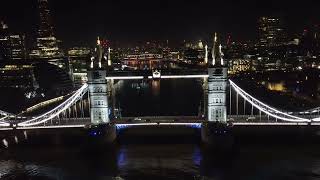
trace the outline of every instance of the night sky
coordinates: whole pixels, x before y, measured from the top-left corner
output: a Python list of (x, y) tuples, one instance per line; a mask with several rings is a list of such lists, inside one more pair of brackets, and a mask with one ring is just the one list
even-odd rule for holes
[[(209, 38), (213, 31), (221, 32), (224, 35), (231, 34), (234, 40), (255, 40), (257, 32), (257, 17), (265, 15), (274, 15), (283, 17), (289, 33), (295, 33), (301, 31), (312, 24), (320, 24), (320, 4), (319, 0), (305, 0), (301, 1), (291, 0), (207, 0), (195, 0), (191, 1), (183, 0), (49, 0), (52, 17), (57, 37), (63, 41), (64, 46), (69, 47), (75, 45), (89, 45), (99, 35), (121, 44), (132, 44), (148, 40), (162, 40), (169, 39), (172, 45), (185, 39), (190, 40), (204, 39)], [(37, 10), (37, 0), (1, 0), (0, 5), (0, 18), (4, 19), (12, 30), (18, 32), (25, 32), (32, 39), (37, 28), (38, 17)]]

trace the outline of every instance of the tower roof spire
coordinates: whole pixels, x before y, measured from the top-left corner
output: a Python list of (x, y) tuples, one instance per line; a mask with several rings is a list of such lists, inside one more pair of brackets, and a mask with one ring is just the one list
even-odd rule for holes
[(214, 36), (213, 42), (212, 53), (212, 65), (215, 65), (216, 63), (216, 48), (217, 38), (217, 34), (215, 31)]
[(215, 31), (214, 35), (212, 51), (212, 65), (215, 66), (220, 65), (224, 65), (223, 54), (222, 49), (222, 45), (218, 43), (218, 35)]

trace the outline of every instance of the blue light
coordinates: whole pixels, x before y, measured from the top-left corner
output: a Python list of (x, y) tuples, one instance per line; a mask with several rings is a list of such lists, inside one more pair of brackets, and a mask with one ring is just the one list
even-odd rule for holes
[(188, 126), (194, 129), (201, 129), (202, 125), (201, 123), (194, 123), (190, 125), (188, 125)]
[(195, 147), (194, 150), (192, 157), (193, 163), (198, 166), (202, 165), (201, 164), (202, 159), (202, 155), (200, 149), (197, 147)]
[[(90, 136), (97, 136), (98, 134), (96, 131), (90, 131), (90, 133), (89, 134)], [(99, 134), (100, 134), (100, 133)]]
[(128, 125), (117, 124), (116, 127), (116, 129), (117, 133), (121, 133), (121, 131), (128, 128), (130, 126)]
[(120, 130), (125, 129), (129, 127), (129, 125), (127, 125), (117, 124), (116, 127), (117, 130)]

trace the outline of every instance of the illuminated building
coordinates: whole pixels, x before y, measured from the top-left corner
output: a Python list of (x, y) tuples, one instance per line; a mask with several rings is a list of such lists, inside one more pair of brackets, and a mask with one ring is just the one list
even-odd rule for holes
[(168, 58), (172, 60), (180, 60), (181, 55), (179, 51), (171, 51), (169, 54)]
[(35, 58), (44, 59), (55, 64), (58, 64), (58, 61), (62, 59), (63, 55), (63, 53), (59, 48), (58, 44), (61, 42), (55, 38), (53, 31), (53, 27), (51, 22), (50, 11), (48, 7), (48, 0), (38, 0), (39, 8), (40, 21), (39, 25), (38, 36), (37, 40), (36, 49), (33, 50), (30, 55), (31, 58)]
[(198, 45), (197, 49), (198, 48), (199, 49), (203, 49), (204, 47), (204, 46), (201, 40), (199, 40)]
[(82, 47), (73, 47), (75, 48), (70, 48), (68, 51), (68, 56), (70, 64), (72, 67), (74, 82), (77, 84), (82, 84), (87, 81), (87, 75), (86, 77), (87, 67), (87, 60), (91, 53), (91, 49), (90, 48)]
[(0, 77), (1, 75), (0, 82), (0, 87), (11, 88), (12, 88), (33, 89), (37, 87), (37, 84), (35, 79), (34, 70), (34, 66), (31, 65), (21, 64), (16, 63), (12, 64), (11, 63), (6, 65), (0, 66)]
[(11, 60), (17, 60), (26, 59), (25, 36), (24, 35), (14, 34), (10, 32), (9, 33), (8, 26), (3, 22), (1, 22), (0, 31), (0, 59)]
[(15, 60), (18, 59), (26, 59), (26, 55), (25, 40), (25, 36), (21, 35), (11, 35), (9, 36), (11, 48), (11, 59)]
[(84, 58), (88, 56), (91, 52), (91, 49), (90, 48), (82, 47), (73, 47), (75, 48), (70, 48), (68, 51), (68, 56), (74, 58)]
[(6, 60), (10, 59), (10, 42), (9, 37), (8, 26), (3, 22), (1, 22), (0, 31), (0, 59), (2, 59)]
[(184, 47), (188, 49), (198, 49), (199, 51), (199, 49), (203, 50), (204, 48), (203, 42), (200, 40), (199, 41), (195, 43), (189, 42), (184, 42)]
[(264, 84), (266, 85), (264, 86), (266, 86), (268, 90), (273, 91), (285, 92), (286, 90), (286, 88), (284, 82), (274, 83), (268, 82)]
[(235, 74), (240, 72), (244, 72), (252, 70), (252, 60), (250, 59), (246, 59), (242, 58), (244, 59), (232, 59), (231, 64), (230, 62), (229, 69), (231, 74)]
[(184, 62), (191, 64), (205, 64), (206, 58), (206, 51), (205, 47), (206, 47), (200, 39), (197, 43), (184, 42), (184, 46), (182, 55), (181, 59), (185, 61)]
[(157, 59), (162, 59), (163, 57), (163, 55), (159, 54), (146, 53), (142, 53), (140, 54), (130, 54), (125, 57), (124, 60), (146, 60), (150, 59), (148, 60)]
[(208, 121), (212, 122), (213, 121), (222, 123), (226, 123), (227, 119), (226, 101), (227, 81), (228, 76), (227, 73), (227, 67), (225, 63), (223, 61), (223, 54), (221, 49), (221, 45), (219, 46), (218, 47), (217, 34), (215, 33), (213, 45), (212, 57), (212, 61), (208, 68), (208, 100), (207, 115)]
[(62, 69), (52, 64), (48, 63), (35, 63), (28, 61), (12, 60), (4, 63), (0, 63), (0, 88), (12, 88), (30, 90), (34, 90), (39, 88), (47, 95), (55, 96), (60, 94), (62, 95), (70, 92), (73, 88), (73, 83), (71, 80), (69, 75)]
[(103, 56), (103, 49), (99, 39), (98, 38), (95, 57), (91, 57), (90, 67), (89, 67), (87, 72), (88, 80), (89, 91), (90, 103), (90, 111), (91, 123), (94, 124), (98, 124), (109, 123), (110, 119), (109, 118), (109, 109), (107, 93), (106, 72), (106, 70), (101, 67), (101, 64)]
[(266, 47), (274, 46), (278, 46), (283, 44), (284, 42), (284, 31), (282, 25), (281, 19), (274, 17), (261, 17), (258, 22), (259, 24), (259, 41), (260, 46)]

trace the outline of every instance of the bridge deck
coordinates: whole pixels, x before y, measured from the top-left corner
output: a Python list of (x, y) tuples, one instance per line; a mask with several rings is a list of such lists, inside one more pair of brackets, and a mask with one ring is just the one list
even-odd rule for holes
[[(119, 126), (177, 126), (196, 125), (200, 128), (201, 123), (206, 122), (206, 119), (201, 117), (195, 116), (147, 116), (143, 117), (125, 117), (117, 119), (112, 120), (111, 122)], [(244, 115), (228, 115), (228, 121), (234, 125), (232, 126), (242, 126), (240, 127), (251, 126), (320, 126), (320, 122), (289, 122), (279, 121), (275, 119), (272, 119), (265, 115), (260, 116)], [(52, 120), (40, 125), (28, 127), (14, 127), (16, 128), (8, 127), (4, 127), (0, 128), (0, 130), (4, 131), (16, 129), (20, 130), (37, 129), (44, 129), (67, 128), (83, 128), (90, 125), (90, 118), (69, 118), (67, 119), (63, 118), (58, 119), (52, 119)], [(308, 115), (310, 116), (300, 116), (307, 119), (311, 119), (319, 116), (315, 115), (314, 116)], [(14, 124), (14, 121), (10, 122)]]

